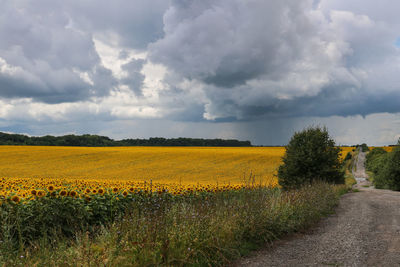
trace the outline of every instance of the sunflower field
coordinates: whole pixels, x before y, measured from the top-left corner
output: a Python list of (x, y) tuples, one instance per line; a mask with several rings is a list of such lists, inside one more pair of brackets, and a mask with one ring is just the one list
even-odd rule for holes
[[(281, 193), (275, 174), (285, 151), (282, 147), (227, 148), (185, 147), (112, 147), (103, 148), (3, 146), (0, 151), (0, 250), (5, 251), (11, 249), (12, 253), (25, 253), (43, 242), (52, 247), (60, 237), (75, 240), (85, 232), (93, 237), (101, 234), (106, 226), (125, 227), (122, 232), (135, 234), (135, 240), (130, 243), (135, 251), (140, 251), (146, 247), (147, 251), (156, 251), (154, 255), (150, 253), (143, 259), (135, 259), (136, 263), (157, 264), (175, 261), (166, 257), (172, 253), (193, 257), (191, 250), (177, 251), (185, 247), (178, 244), (184, 235), (188, 244), (193, 242), (193, 238), (211, 238), (209, 231), (238, 231), (233, 229), (214, 229), (212, 225), (228, 224), (226, 216), (232, 221), (242, 217), (247, 222), (254, 216), (254, 223), (260, 223), (268, 217), (275, 216), (278, 223), (285, 212), (296, 213), (310, 208), (317, 209), (318, 218), (323, 212), (320, 207), (302, 206), (330, 192), (330, 187), (319, 186), (318, 193), (313, 189), (305, 190), (307, 197), (296, 195), (296, 203), (291, 200), (294, 196)], [(162, 242), (171, 242), (169, 234), (161, 236), (160, 230), (168, 232), (179, 226), (185, 228), (176, 237), (177, 247), (167, 249), (162, 246), (173, 246)], [(258, 218), (260, 205), (270, 206), (273, 202), (277, 210)], [(254, 240), (260, 238), (259, 234), (254, 232), (255, 228), (239, 234), (246, 238), (252, 235)], [(278, 233), (271, 235), (265, 232), (267, 239), (287, 230), (277, 225)], [(327, 201), (332, 204), (336, 198), (334, 193)], [(140, 257), (145, 254), (138, 252), (135, 257)], [(209, 264), (212, 259), (201, 259)], [(146, 239), (146, 236), (154, 236), (153, 240)], [(211, 248), (210, 255), (214, 255), (215, 251)], [(299, 222), (300, 228), (306, 222)], [(196, 259), (204, 257), (199, 254)], [(248, 210), (251, 205), (254, 210)], [(197, 231), (189, 228), (196, 227)], [(221, 215), (224, 219), (218, 219)]]

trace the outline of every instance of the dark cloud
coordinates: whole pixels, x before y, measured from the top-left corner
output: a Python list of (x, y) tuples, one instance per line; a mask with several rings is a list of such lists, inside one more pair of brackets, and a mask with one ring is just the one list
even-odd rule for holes
[[(91, 97), (107, 96), (115, 87), (119, 83), (108, 69), (103, 66), (93, 41), (95, 35), (107, 41), (114, 38), (116, 42), (131, 49), (144, 49), (148, 43), (162, 37), (162, 15), (167, 7), (167, 1), (138, 1), (130, 2), (122, 1), (110, 3), (106, 1), (48, 1), (44, 0), (33, 2), (18, 0), (16, 1), (0, 1), (0, 68), (0, 96), (10, 98), (18, 98), (22, 97), (31, 98), (41, 102), (52, 103), (72, 102), (87, 99)], [(128, 85), (134, 92), (139, 92), (144, 78), (137, 70), (120, 83)]]
[[(1, 1), (0, 22), (0, 66), (3, 70), (0, 74), (0, 96), (12, 98), (26, 97), (49, 103), (56, 103), (76, 101), (90, 97), (107, 95), (112, 88), (113, 78), (102, 66), (98, 55), (95, 49), (91, 34), (79, 31), (69, 27), (69, 16), (62, 10), (57, 2), (38, 2), (34, 4), (23, 1)], [(92, 78), (91, 82), (82, 78), (82, 74)]]
[[(216, 1), (173, 1), (164, 18), (164, 37), (149, 46), (150, 59), (154, 62), (163, 64), (170, 70), (187, 79), (202, 82), (207, 98), (204, 115), (205, 119), (224, 120), (249, 120), (287, 116), (330, 116), (334, 115), (347, 116), (358, 114), (364, 115), (379, 112), (400, 112), (391, 99), (398, 99), (400, 89), (399, 70), (400, 55), (399, 50), (394, 44), (398, 37), (398, 27), (390, 20), (384, 21), (381, 13), (372, 11), (373, 15), (356, 13), (351, 10), (331, 9), (327, 13), (323, 6), (334, 5), (332, 1), (253, 1), (249, 2), (220, 0)], [(342, 0), (342, 7), (347, 5)]]
[(309, 43), (314, 31), (312, 23), (306, 16), (304, 6), (306, 1), (254, 1), (250, 2), (222, 0), (218, 1), (174, 1), (164, 16), (164, 23), (165, 37), (150, 46), (150, 59), (163, 64), (188, 78), (201, 80), (207, 83), (223, 87), (230, 87), (237, 85), (244, 84), (247, 80), (256, 78), (262, 75), (266, 75), (273, 79), (278, 78), (290, 68), (290, 64), (295, 60), (302, 57), (303, 47)]
[(121, 83), (128, 86), (135, 94), (139, 96), (142, 95), (142, 91), (141, 91), (145, 77), (140, 71), (141, 71), (145, 62), (145, 60), (141, 59), (132, 59), (131, 61), (121, 66), (122, 70), (124, 70), (127, 74), (125, 78), (121, 79)]
[(61, 1), (64, 10), (69, 13), (73, 23), (75, 26), (97, 34), (105, 40), (112, 38), (121, 45), (129, 48), (145, 50), (148, 44), (155, 41), (163, 36), (163, 15), (169, 6), (169, 0), (136, 0), (132, 1), (120, 0), (116, 0), (111, 3), (105, 0), (91, 0), (87, 1), (69, 1), (67, 2)]

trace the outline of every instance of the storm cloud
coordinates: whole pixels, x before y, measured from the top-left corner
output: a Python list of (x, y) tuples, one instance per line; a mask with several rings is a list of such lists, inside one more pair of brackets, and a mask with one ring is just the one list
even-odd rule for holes
[(376, 21), (364, 14), (356, 14), (346, 10), (324, 10), (324, 0), (316, 4), (311, 1), (220, 1), (174, 1), (164, 16), (165, 36), (149, 46), (150, 59), (166, 66), (186, 79), (202, 81), (208, 101), (205, 106), (204, 118), (212, 119), (235, 118), (241, 120), (246, 120), (266, 116), (301, 116), (305, 115), (318, 116), (369, 114), (382, 111), (399, 112), (400, 106), (390, 104), (399, 99), (399, 51), (395, 44), (398, 32), (397, 27), (389, 22), (380, 20)]
[[(279, 143), (290, 135), (291, 129), (297, 129), (306, 122), (318, 120), (334, 125), (335, 120), (357, 118), (361, 126), (363, 118), (374, 118), (375, 114), (381, 114), (391, 121), (400, 111), (400, 19), (397, 13), (400, 6), (396, 1), (382, 0), (379, 5), (373, 0), (296, 0), (265, 1), (261, 0), (184, 0), (84, 1), (39, 0), (34, 2), (23, 0), (8, 1), (0, 0), (0, 130), (19, 131), (22, 125), (29, 130), (57, 128), (56, 124), (71, 125), (75, 129), (84, 129), (89, 120), (95, 125), (122, 125), (121, 122), (138, 121), (143, 125), (178, 125), (182, 135), (190, 137), (190, 128), (196, 135), (194, 124), (209, 130), (213, 136), (246, 139), (246, 135), (261, 144), (259, 132), (264, 132), (266, 125), (281, 125), (265, 138), (265, 142)], [(143, 126), (148, 136), (180, 134), (174, 129), (154, 134), (151, 126)], [(137, 130), (136, 136), (146, 137), (146, 133)], [(99, 126), (90, 129), (95, 132), (103, 132)], [(392, 134), (392, 141), (399, 137)], [(377, 136), (383, 133), (376, 131)]]

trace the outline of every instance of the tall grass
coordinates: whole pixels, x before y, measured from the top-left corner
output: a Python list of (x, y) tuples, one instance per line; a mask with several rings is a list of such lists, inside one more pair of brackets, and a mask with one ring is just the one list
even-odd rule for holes
[[(152, 197), (150, 201), (133, 203), (128, 207), (123, 215), (109, 224), (97, 227), (97, 231), (82, 231), (75, 234), (73, 239), (60, 235), (44, 236), (32, 241), (23, 249), (13, 249), (7, 246), (1, 246), (0, 265), (82, 266), (220, 266), (286, 234), (302, 230), (318, 221), (321, 217), (331, 213), (338, 201), (339, 194), (345, 192), (344, 188), (321, 183), (317, 183), (297, 190), (284, 192), (277, 188), (260, 187), (178, 198)], [(7, 242), (7, 237), (3, 235), (3, 244)]]

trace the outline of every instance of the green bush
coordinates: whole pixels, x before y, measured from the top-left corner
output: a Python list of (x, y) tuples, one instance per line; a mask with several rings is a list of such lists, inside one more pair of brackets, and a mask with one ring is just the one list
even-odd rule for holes
[(331, 139), (326, 128), (314, 127), (310, 127), (300, 132), (296, 132), (290, 141), (286, 148), (286, 152), (283, 158), (283, 163), (278, 170), (278, 180), (280, 185), (285, 189), (291, 189), (300, 187), (304, 184), (309, 184), (315, 181), (324, 181), (329, 183), (344, 184), (344, 172), (343, 174), (340, 158), (341, 152), (340, 148), (336, 147), (333, 139)]
[(361, 146), (361, 151), (364, 152), (368, 152), (369, 150), (369, 146), (368, 148), (367, 144), (364, 143), (359, 146), (360, 148)]
[(400, 148), (398, 147), (391, 152), (384, 156), (380, 157), (375, 160), (374, 165), (377, 166), (375, 172), (374, 181), (376, 188), (384, 188), (393, 190), (400, 191)]
[(367, 154), (365, 163), (367, 170), (371, 171), (374, 173), (378, 173), (380, 169), (383, 165), (383, 162), (387, 153), (383, 148), (379, 147), (373, 149)]

